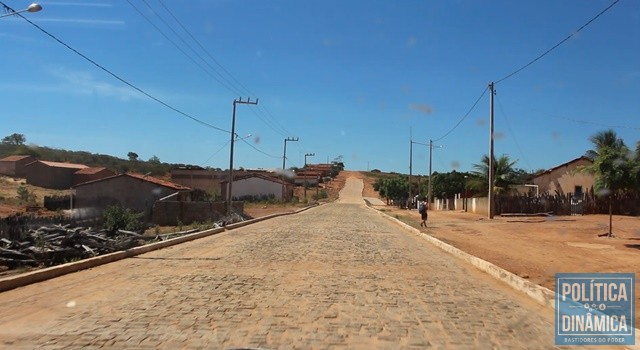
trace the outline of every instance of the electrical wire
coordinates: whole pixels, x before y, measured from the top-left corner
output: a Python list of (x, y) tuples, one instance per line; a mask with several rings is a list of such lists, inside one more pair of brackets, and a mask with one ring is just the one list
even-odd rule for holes
[[(202, 125), (222, 132), (231, 133), (228, 131), (208, 123), (202, 120), (188, 114), (172, 106), (126, 80), (75, 49), (44, 29), (28, 19), (21, 14), (17, 13), (16, 15), (20, 17), (39, 30), (79, 56), (119, 81), (135, 90), (158, 103), (171, 110)], [(0, 0), (0, 4), (14, 12), (14, 10), (2, 2)]]
[(282, 158), (279, 156), (273, 155), (265, 152), (259, 149), (244, 139), (239, 139), (243, 142), (248, 145), (255, 150), (262, 154), (271, 158)]
[(509, 78), (530, 66), (554, 50), (577, 34), (593, 22), (602, 15), (619, 2), (619, 0), (616, 0), (604, 9), (575, 31), (562, 40), (552, 47), (531, 61), (520, 68), (500, 79), (494, 82), (497, 84)]
[(508, 118), (500, 101), (496, 95), (495, 99), (498, 103), (499, 108), (503, 116), (508, 129), (520, 154), (520, 155), (523, 159), (527, 165), (529, 169), (533, 169), (527, 158), (522, 150), (522, 149), (518, 141), (518, 137), (515, 134), (509, 122)]
[(211, 158), (212, 158), (221, 151), (229, 144), (230, 144), (230, 140), (229, 140), (221, 147), (205, 160), (202, 164), (205, 165), (208, 163)]
[(541, 113), (549, 117), (573, 122), (583, 124), (587, 124), (599, 126), (608, 128), (619, 129), (640, 130), (640, 127), (636, 127), (623, 125), (611, 125), (598, 122), (589, 121), (576, 119), (549, 114), (538, 110), (534, 110), (534, 112)]
[(450, 130), (441, 137), (437, 139), (433, 140), (433, 142), (437, 142), (443, 139), (453, 132), (470, 114), (475, 108), (479, 102), (486, 93), (489, 87), (485, 87), (485, 88), (468, 111), (467, 112)]
[[(149, 18), (137, 7), (129, 0), (127, 1), (136, 11), (141, 16), (157, 31), (177, 49), (193, 63), (201, 69), (208, 75), (228, 90), (234, 94), (242, 94), (231, 86), (229, 86), (219, 78), (213, 74), (198, 62), (165, 33)], [(153, 10), (149, 4), (144, 1), (154, 14), (163, 21), (163, 23), (171, 29), (177, 37), (181, 40), (197, 55), (198, 55), (189, 45), (185, 43), (179, 35)], [(199, 56), (202, 61), (204, 59)], [(205, 61), (206, 65), (208, 63)]]
[[(220, 72), (197, 53), (198, 57), (202, 60), (228, 84), (237, 92), (239, 92), (241, 96), (243, 93), (252, 96), (256, 97), (258, 96), (240, 82), (235, 76), (220, 63), (172, 12), (164, 3), (162, 0), (157, 0), (164, 9), (190, 38), (191, 38), (212, 62), (222, 70), (233, 82), (228, 79)], [(283, 136), (290, 134), (284, 126), (277, 121), (277, 120), (265, 105), (263, 104), (257, 106), (257, 110), (263, 117), (258, 116), (267, 126)], [(196, 51), (177, 34), (174, 29), (161, 18), (145, 0), (143, 0), (149, 7), (173, 32), (186, 45), (195, 53)]]

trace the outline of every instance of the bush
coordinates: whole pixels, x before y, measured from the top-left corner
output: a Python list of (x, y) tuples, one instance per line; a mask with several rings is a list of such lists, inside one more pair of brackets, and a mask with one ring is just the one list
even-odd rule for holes
[(118, 230), (139, 231), (143, 229), (143, 224), (142, 219), (145, 213), (136, 213), (119, 205), (115, 205), (107, 208), (103, 214), (104, 224), (104, 228), (108, 231), (113, 233)]
[(328, 195), (326, 190), (322, 189), (323, 190), (320, 190), (318, 194), (314, 194), (312, 198), (315, 200), (323, 199), (328, 198)]
[(18, 197), (22, 202), (31, 204), (35, 204), (37, 198), (33, 191), (29, 191), (27, 187), (22, 185), (18, 187), (17, 192)]

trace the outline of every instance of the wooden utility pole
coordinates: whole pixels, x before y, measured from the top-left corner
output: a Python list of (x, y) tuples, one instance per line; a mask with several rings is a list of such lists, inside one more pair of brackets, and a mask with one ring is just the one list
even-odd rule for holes
[(231, 132), (230, 151), (230, 156), (229, 177), (228, 181), (227, 194), (227, 215), (231, 215), (232, 211), (232, 195), (233, 173), (234, 147), (234, 141), (237, 136), (235, 132), (235, 122), (236, 108), (236, 104), (247, 104), (258, 105), (258, 98), (255, 102), (251, 102), (249, 97), (246, 102), (241, 99), (234, 99), (233, 103), (232, 124)]

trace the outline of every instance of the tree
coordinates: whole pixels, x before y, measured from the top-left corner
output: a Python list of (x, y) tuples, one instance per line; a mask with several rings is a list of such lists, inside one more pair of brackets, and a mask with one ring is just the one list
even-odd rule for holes
[(14, 134), (4, 137), (1, 142), (4, 144), (19, 146), (24, 144), (26, 141), (26, 137), (22, 134), (14, 133)]
[[(508, 155), (503, 155), (493, 161), (493, 173), (494, 177), (493, 182), (493, 187), (494, 193), (499, 194), (507, 192), (509, 185), (513, 183), (513, 179), (516, 173), (513, 167), (517, 161), (511, 161)], [(474, 176), (468, 181), (468, 188), (481, 192), (488, 192), (489, 162), (489, 157), (485, 154), (482, 158), (481, 163), (473, 165), (474, 170), (470, 173)]]
[(407, 198), (408, 194), (408, 179), (404, 176), (398, 175), (393, 177), (382, 177), (377, 179), (373, 186), (374, 190), (378, 191), (380, 195), (387, 200), (387, 205), (392, 200), (401, 201)]
[(159, 158), (155, 155), (153, 155), (148, 161), (150, 164), (157, 165), (161, 164), (161, 162)]
[(632, 160), (628, 159), (630, 151), (624, 143), (612, 129), (593, 134), (589, 139), (595, 148), (586, 152), (586, 156), (592, 160), (592, 164), (581, 168), (581, 170), (595, 175), (595, 181), (594, 185), (597, 195), (604, 197), (608, 197), (609, 215), (609, 231), (606, 236), (610, 237), (613, 235), (612, 228), (612, 203), (613, 197), (624, 191), (633, 187), (633, 182), (632, 173), (633, 169)]
[(128, 155), (129, 161), (137, 161), (139, 157), (139, 155), (137, 153), (133, 152), (128, 152), (127, 157)]

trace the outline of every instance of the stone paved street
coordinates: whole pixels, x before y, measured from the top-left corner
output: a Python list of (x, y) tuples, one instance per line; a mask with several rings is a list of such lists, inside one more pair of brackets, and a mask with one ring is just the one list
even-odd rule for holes
[(244, 347), (278, 349), (372, 349), (423, 348), (536, 349), (553, 348), (553, 314), (488, 276), (468, 266), (364, 206), (361, 196), (362, 181), (350, 178), (338, 202), (311, 209), (299, 214), (272, 219), (238, 229), (6, 292), (0, 294), (0, 348), (29, 349), (113, 348), (118, 349), (223, 349)]

